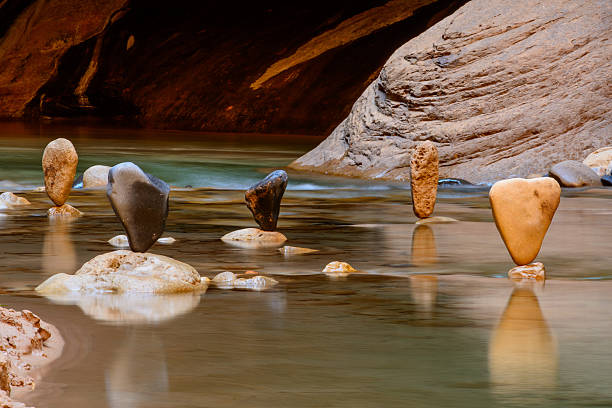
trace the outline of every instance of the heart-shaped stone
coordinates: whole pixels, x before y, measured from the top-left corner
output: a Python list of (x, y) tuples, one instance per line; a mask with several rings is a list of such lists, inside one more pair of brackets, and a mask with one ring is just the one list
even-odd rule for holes
[(42, 160), (42, 166), (44, 174), (45, 190), (50, 199), (58, 206), (64, 205), (71, 191), (78, 163), (78, 155), (72, 143), (68, 139), (60, 138), (49, 143), (44, 150)]
[(245, 194), (245, 198), (247, 206), (252, 213), (255, 220), (264, 231), (274, 231), (276, 228), (282, 198), (288, 181), (288, 177), (286, 172), (282, 170), (278, 170), (271, 173), (262, 180), (249, 188)]
[(516, 178), (500, 181), (494, 184), (489, 193), (489, 197), (496, 225), (507, 248), (512, 258), (517, 265), (526, 265), (533, 261), (539, 252), (544, 238), (560, 201), (561, 188), (555, 180), (549, 177), (529, 179)]
[(107, 196), (116, 214), (119, 218), (126, 232), (132, 252), (146, 252), (157, 240), (163, 233), (168, 212), (168, 205), (170, 189), (166, 183), (159, 179), (146, 173), (133, 163), (125, 162), (112, 167), (109, 172), (109, 178), (107, 188)]

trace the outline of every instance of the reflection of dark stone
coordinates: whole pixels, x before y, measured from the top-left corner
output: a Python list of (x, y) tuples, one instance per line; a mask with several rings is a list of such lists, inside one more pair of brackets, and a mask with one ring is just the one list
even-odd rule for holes
[(604, 186), (612, 186), (612, 175), (606, 175), (601, 178), (601, 181)]
[(75, 179), (72, 186), (73, 189), (79, 189), (83, 188), (83, 174), (82, 174), (75, 178)]
[(127, 234), (131, 250), (138, 252), (146, 252), (163, 233), (168, 212), (168, 204), (170, 188), (166, 183), (153, 176), (145, 173), (137, 166), (129, 161), (112, 167), (109, 173), (109, 183), (107, 187), (107, 195), (116, 214), (119, 218)]
[(280, 207), (281, 200), (287, 184), (288, 178), (286, 171), (278, 170), (271, 173), (262, 180), (248, 189), (245, 194), (245, 198), (247, 206), (253, 214), (254, 219), (264, 231), (274, 231), (276, 228)]

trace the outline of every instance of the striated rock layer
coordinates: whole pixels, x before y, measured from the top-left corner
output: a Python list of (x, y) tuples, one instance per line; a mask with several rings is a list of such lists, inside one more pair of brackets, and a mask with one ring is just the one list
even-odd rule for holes
[(531, 173), (544, 173), (554, 163), (569, 159), (582, 160), (589, 152), (612, 143), (612, 120), (609, 113), (612, 109), (612, 55), (609, 44), (612, 3), (605, 0), (595, 1), (523, 0), (510, 3), (498, 1), (472, 0), (454, 13), (398, 49), (386, 63), (380, 74), (355, 103), (350, 114), (323, 143), (291, 164), (293, 168), (343, 175), (408, 181), (410, 156), (416, 143), (425, 139), (435, 142), (439, 150), (441, 177), (454, 177), (476, 182), (487, 182), (513, 175), (524, 177)]

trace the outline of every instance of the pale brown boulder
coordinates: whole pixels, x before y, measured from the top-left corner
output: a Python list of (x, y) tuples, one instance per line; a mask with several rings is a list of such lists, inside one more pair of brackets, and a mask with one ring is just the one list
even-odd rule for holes
[(78, 155), (72, 143), (68, 139), (60, 138), (49, 143), (45, 148), (42, 159), (42, 165), (44, 174), (45, 190), (50, 199), (58, 206), (64, 205), (70, 193), (74, 179), (78, 162)]
[(329, 275), (346, 275), (357, 272), (351, 265), (345, 262), (337, 261), (333, 261), (326, 265), (322, 272)]
[(411, 156), (410, 169), (410, 176), (411, 192), (413, 211), (416, 216), (420, 218), (425, 218), (430, 216), (434, 210), (436, 200), (438, 180), (438, 152), (435, 144), (429, 141), (426, 141), (418, 144)]
[(506, 178), (546, 172), (553, 164), (567, 159), (582, 160), (591, 151), (612, 144), (612, 99), (609, 92), (612, 81), (612, 60), (609, 49), (610, 23), (612, 16), (612, 1), (521, 0), (510, 2), (499, 0), (472, 0), (451, 15), (400, 47), (388, 60), (378, 76), (355, 103), (348, 117), (317, 147), (291, 164), (292, 168), (334, 174), (376, 179), (408, 180), (410, 153), (418, 141), (431, 140), (438, 145), (441, 177), (461, 178), (473, 182), (488, 182)]
[(584, 164), (592, 169), (600, 176), (610, 175), (612, 171), (612, 146), (608, 146), (598, 149), (587, 156), (583, 161)]
[(94, 165), (86, 170), (83, 174), (83, 188), (107, 187), (108, 182), (108, 175), (110, 170), (110, 166), (98, 165)]
[(556, 164), (551, 168), (549, 173), (551, 177), (558, 181), (561, 186), (566, 187), (600, 186), (601, 184), (600, 176), (594, 171), (592, 169), (581, 162), (573, 160), (567, 160)]
[(0, 203), (4, 203), (10, 207), (28, 205), (32, 204), (26, 199), (26, 198), (18, 196), (11, 192), (5, 192), (1, 194), (0, 195)]
[(533, 261), (539, 252), (544, 238), (560, 201), (560, 186), (555, 180), (549, 177), (532, 179), (523, 179), (517, 178), (500, 181), (494, 184), (489, 193), (489, 197), (493, 214), (497, 228), (512, 258), (517, 265), (526, 265)]

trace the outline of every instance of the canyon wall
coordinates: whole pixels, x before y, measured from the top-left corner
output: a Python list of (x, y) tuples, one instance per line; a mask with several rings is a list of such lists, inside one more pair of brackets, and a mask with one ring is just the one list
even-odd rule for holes
[(532, 173), (546, 173), (552, 164), (569, 159), (581, 160), (592, 150), (612, 144), (612, 49), (609, 41), (612, 28), (612, 2), (605, 0), (593, 1), (525, 0), (506, 2), (499, 0), (472, 0), (454, 13), (398, 49), (385, 64), (379, 75), (355, 102), (350, 113), (323, 143), (291, 164), (292, 168), (332, 174), (391, 180), (408, 180), (411, 151), (417, 142), (430, 139), (438, 146), (440, 158), (440, 177), (454, 177), (476, 182), (487, 182), (511, 176), (526, 176)]

